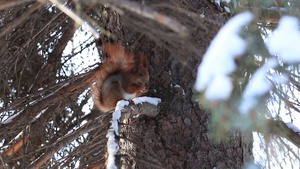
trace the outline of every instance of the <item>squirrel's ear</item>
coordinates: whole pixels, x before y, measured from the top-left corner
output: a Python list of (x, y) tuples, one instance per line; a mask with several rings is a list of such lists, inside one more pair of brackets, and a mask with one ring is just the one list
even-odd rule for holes
[(147, 58), (144, 54), (140, 54), (140, 66), (147, 67), (148, 67), (148, 62)]

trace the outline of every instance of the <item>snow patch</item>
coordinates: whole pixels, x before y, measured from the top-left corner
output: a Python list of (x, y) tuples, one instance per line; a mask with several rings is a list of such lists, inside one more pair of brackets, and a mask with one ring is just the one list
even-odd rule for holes
[(107, 145), (108, 156), (107, 163), (107, 169), (117, 169), (116, 165), (115, 164), (115, 156), (117, 153), (119, 149), (119, 147), (115, 140), (115, 134), (118, 135), (119, 135), (118, 126), (118, 122), (121, 116), (121, 111), (124, 107), (125, 106), (130, 104), (128, 103), (130, 102), (121, 100), (117, 104), (115, 110), (112, 115), (111, 127), (108, 131), (107, 135), (105, 136), (108, 138)]
[(268, 60), (267, 61), (263, 66), (256, 70), (246, 87), (243, 93), (242, 97), (242, 101), (239, 107), (239, 109), (240, 113), (245, 114), (247, 113), (254, 107), (258, 104), (258, 97), (260, 97), (264, 95), (270, 91), (272, 87), (268, 79), (273, 80), (271, 81), (275, 84), (284, 84), (288, 82), (288, 78), (285, 74), (281, 75), (277, 75), (277, 74), (269, 76), (268, 75), (270, 71), (271, 70), (275, 68), (278, 64), (277, 60), (273, 58), (272, 58)]
[(299, 22), (296, 17), (288, 16), (283, 16), (280, 20), (278, 27), (276, 29), (270, 38), (269, 37), (268, 45), (270, 52), (275, 55), (278, 55), (281, 60), (286, 63), (290, 64), (299, 63), (300, 61), (300, 52), (299, 48), (300, 48), (299, 42), (300, 42)]
[(135, 103), (133, 104), (140, 104), (144, 102), (147, 102), (154, 105), (159, 105), (157, 104), (161, 103), (161, 99), (159, 98), (149, 97), (143, 96), (145, 97), (138, 97), (131, 100)]
[(256, 71), (253, 75), (246, 87), (243, 93), (242, 99), (242, 103), (240, 104), (239, 111), (243, 114), (244, 114), (248, 113), (251, 109), (252, 108), (258, 104), (258, 97), (263, 95), (270, 91), (271, 89), (271, 84), (267, 81), (267, 77), (266, 76), (268, 72), (269, 69), (276, 67), (278, 63), (277, 62), (275, 59), (269, 59), (266, 64), (258, 69)]
[[(231, 80), (229, 76), (216, 76), (212, 81), (210, 84), (210, 88), (209, 86), (206, 91), (206, 95), (205, 95), (208, 100), (221, 100), (225, 98), (228, 98), (230, 95), (229, 91), (231, 92), (233, 88), (233, 86), (231, 82)], [(217, 88), (219, 92), (215, 92), (215, 91)], [(221, 90), (224, 91), (228, 91), (226, 92), (220, 92)]]
[(220, 7), (220, 0), (215, 0), (215, 4), (216, 2)]
[(220, 7), (220, 3), (223, 2), (229, 3), (231, 0), (215, 0), (215, 4), (216, 2)]
[(108, 156), (107, 165), (107, 169), (117, 169), (116, 165), (115, 164), (115, 156), (117, 153), (119, 149), (119, 147), (117, 143), (115, 142), (115, 138), (114, 131), (111, 129), (110, 128), (106, 136), (108, 138), (107, 145)]
[(300, 129), (292, 123), (286, 123), (287, 127), (291, 129), (295, 132), (299, 134), (297, 135), (300, 135)]
[(231, 94), (233, 86), (231, 80), (229, 76), (232, 72), (236, 70), (235, 58), (236, 58), (243, 54), (246, 50), (247, 44), (244, 39), (240, 37), (239, 33), (242, 28), (250, 23), (253, 18), (253, 14), (250, 12), (244, 12), (237, 15), (227, 22), (227, 24), (223, 27), (212, 41), (208, 49), (203, 58), (202, 62), (198, 68), (197, 76), (195, 86), (196, 91), (202, 91), (207, 88), (205, 95), (208, 100), (225, 100), (229, 98)]
[(225, 6), (224, 7), (224, 8), (227, 13), (231, 13), (230, 8), (229, 8)]
[(184, 90), (180, 85), (176, 84), (172, 87), (176, 88), (180, 88), (182, 90), (182, 94), (185, 95), (186, 94)]

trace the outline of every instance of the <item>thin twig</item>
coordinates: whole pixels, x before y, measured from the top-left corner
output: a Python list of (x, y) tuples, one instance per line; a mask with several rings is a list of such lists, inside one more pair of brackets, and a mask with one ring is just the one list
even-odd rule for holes
[(47, 96), (44, 97), (31, 105), (30, 105), (25, 109), (20, 112), (16, 117), (12, 119), (12, 122), (5, 124), (0, 124), (0, 135), (10, 129), (15, 125), (14, 121), (18, 121), (23, 118), (26, 117), (26, 110), (30, 112), (32, 112), (32, 117), (36, 116), (38, 113), (50, 105), (56, 104), (67, 97), (71, 97), (73, 94), (75, 98), (79, 95), (74, 95), (75, 93), (79, 93), (81, 92), (91, 85), (94, 81), (94, 77), (93, 75), (97, 68), (95, 68), (95, 69), (87, 73), (83, 73), (71, 79), (73, 80), (69, 83), (64, 84), (64, 85), (57, 89), (52, 93)]
[(63, 12), (61, 12), (57, 13), (52, 19), (51, 17), (51, 20), (47, 22), (49, 23), (47, 23), (36, 33), (30, 38), (32, 39), (26, 40), (28, 41), (23, 44), (23, 48), (27, 47), (30, 43), (32, 40), (33, 39), (35, 39), (41, 32), (45, 30), (45, 28), (49, 26), (51, 24), (52, 24), (53, 21), (60, 16)]
[(2, 165), (3, 169), (7, 169), (8, 168), (5, 164), (2, 156), (0, 153), (0, 158)]
[(41, 167), (43, 164), (57, 152), (64, 147), (69, 144), (74, 140), (84, 134), (91, 131), (96, 129), (98, 130), (102, 130), (108, 127), (105, 125), (101, 124), (101, 119), (105, 119), (104, 118), (109, 116), (109, 114), (101, 114), (93, 121), (86, 123), (85, 125), (71, 133), (59, 139), (58, 141), (53, 144), (52, 148), (48, 148), (50, 149), (45, 153), (29, 166), (26, 168), (31, 169), (33, 169)]
[(106, 2), (110, 3), (112, 3), (107, 5), (111, 6), (111, 4), (113, 4), (117, 6), (120, 6), (130, 11), (140, 15), (148, 19), (150, 19), (156, 21), (161, 24), (165, 26), (182, 36), (186, 36), (188, 35), (187, 28), (183, 25), (177, 21), (156, 11), (148, 7), (140, 5), (139, 3), (127, 1), (128, 0), (117, 1), (113, 0), (109, 0)]
[(0, 38), (5, 35), (9, 32), (13, 30), (15, 28), (20, 24), (29, 18), (30, 15), (39, 8), (42, 4), (40, 3), (35, 3), (28, 11), (24, 13), (17, 19), (16, 19), (9, 24), (3, 31), (0, 31), (1, 32), (0, 34)]
[(17, 5), (19, 5), (23, 3), (29, 2), (32, 0), (21, 0), (23, 1), (17, 0), (11, 0), (7, 1), (2, 1), (0, 4), (0, 10), (2, 10), (13, 7)]
[[(64, 5), (56, 0), (48, 0), (53, 4), (55, 4), (58, 8), (72, 19), (79, 25), (82, 26), (84, 23), (86, 27), (90, 30), (93, 35), (94, 35), (95, 39), (99, 39), (100, 36), (96, 29), (86, 21), (84, 20), (77, 14), (65, 5)], [(42, 1), (43, 3), (43, 0), (39, 0)]]
[(258, 125), (254, 130), (263, 134), (270, 134), (285, 138), (291, 142), (296, 146), (299, 148), (300, 146), (300, 137), (299, 133), (298, 133), (292, 129), (287, 126), (287, 124), (280, 120), (276, 120), (266, 119), (265, 118), (266, 124), (268, 124), (269, 129), (268, 133), (262, 130), (264, 128)]

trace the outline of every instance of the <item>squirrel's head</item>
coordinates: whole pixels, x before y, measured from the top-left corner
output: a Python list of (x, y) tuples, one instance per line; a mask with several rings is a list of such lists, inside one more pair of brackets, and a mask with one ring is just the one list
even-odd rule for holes
[(141, 85), (145, 86), (145, 91), (143, 91), (143, 93), (147, 92), (149, 87), (149, 78), (150, 78), (148, 70), (148, 61), (145, 55), (141, 54), (140, 54), (136, 60), (136, 65), (133, 69), (135, 76), (136, 74), (136, 78), (135, 84), (141, 86)]

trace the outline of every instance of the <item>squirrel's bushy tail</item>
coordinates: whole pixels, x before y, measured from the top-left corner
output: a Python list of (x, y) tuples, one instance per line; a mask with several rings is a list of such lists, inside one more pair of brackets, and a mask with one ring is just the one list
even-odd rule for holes
[(126, 72), (133, 68), (135, 64), (134, 61), (134, 55), (127, 53), (126, 53), (125, 49), (122, 45), (118, 44), (113, 44), (109, 43), (111, 44), (105, 44), (100, 47), (102, 51), (110, 55), (110, 58), (105, 61), (100, 67), (100, 68), (95, 74), (95, 79), (96, 83), (93, 85), (92, 90), (92, 96), (96, 107), (100, 107), (103, 102), (101, 96), (101, 92), (103, 83), (106, 79), (108, 77), (113, 74), (115, 74), (121, 72)]

